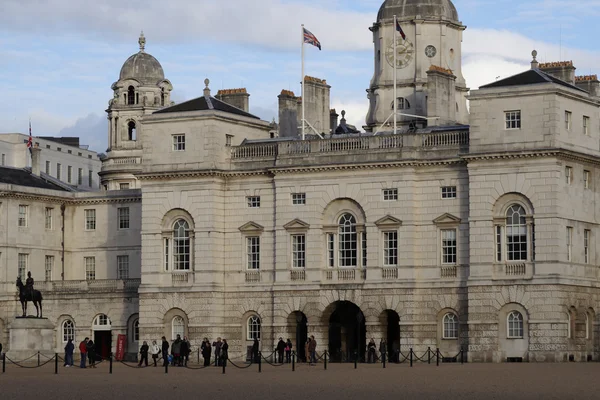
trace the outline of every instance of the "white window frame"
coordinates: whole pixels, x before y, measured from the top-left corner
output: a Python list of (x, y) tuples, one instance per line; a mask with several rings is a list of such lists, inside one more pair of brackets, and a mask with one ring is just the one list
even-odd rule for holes
[(95, 259), (94, 255), (89, 257), (84, 257), (85, 276), (85, 280), (88, 281), (96, 280), (96, 271), (95, 267), (96, 267)]
[(566, 166), (565, 169), (565, 173), (566, 183), (567, 185), (571, 185), (573, 180), (573, 168), (569, 166)]
[(297, 269), (302, 269), (306, 268), (306, 236), (303, 232), (302, 234), (291, 234), (291, 260), (292, 268)]
[[(455, 227), (450, 229), (440, 229), (440, 235), (441, 241), (440, 245), (441, 251), (441, 265), (457, 265), (458, 261), (458, 231)], [(449, 234), (453, 234), (455, 238), (448, 237)], [(452, 249), (454, 250), (454, 254), (452, 254)]]
[(172, 332), (172, 340), (176, 339), (178, 334), (179, 334), (182, 340), (185, 335), (185, 322), (184, 318), (178, 315), (177, 315), (175, 316), (174, 316), (171, 322)]
[(584, 170), (583, 173), (583, 179), (584, 189), (590, 189), (590, 180), (591, 172), (588, 170)]
[(247, 340), (251, 341), (252, 340), (256, 339), (260, 340), (261, 336), (261, 318), (257, 315), (251, 315), (248, 319), (246, 324), (247, 330)]
[[(531, 257), (530, 245), (531, 237), (526, 211), (524, 207), (517, 203), (513, 204), (507, 208), (504, 228), (505, 234), (503, 238), (505, 242), (505, 247), (504, 251), (506, 259), (509, 262), (529, 261)], [(520, 215), (518, 224), (509, 223), (508, 219), (512, 219), (515, 213)], [(518, 238), (523, 236), (522, 230), (524, 230), (525, 242), (515, 240), (514, 238)], [(523, 249), (524, 244), (525, 258), (522, 257)], [(512, 245), (512, 250), (508, 249)], [(509, 215), (512, 209), (512, 213), (509, 217)]]
[(386, 267), (398, 267), (398, 230), (389, 230), (382, 232), (383, 236), (383, 265)]
[(67, 183), (71, 184), (72, 182), (72, 166), (68, 166), (67, 169)]
[(62, 330), (62, 342), (63, 344), (67, 343), (70, 338), (74, 343), (75, 339), (75, 326), (73, 321), (69, 319), (68, 319), (64, 321), (63, 322), (61, 326)]
[(584, 135), (589, 136), (590, 134), (590, 117), (584, 115), (583, 118), (583, 131)]
[(17, 275), (22, 279), (20, 280), (25, 281), (27, 273), (29, 266), (29, 254), (27, 253), (19, 253), (18, 256), (18, 265), (17, 263), (18, 268)]
[(565, 110), (565, 127), (567, 131), (571, 131), (572, 127), (572, 113), (573, 112)]
[(521, 111), (522, 110), (510, 110), (504, 112), (505, 116), (505, 130), (519, 130), (522, 128)]
[(118, 229), (121, 230), (126, 230), (130, 229), (130, 208), (128, 207), (119, 207), (117, 211), (118, 211)]
[(518, 310), (512, 310), (507, 316), (507, 339), (522, 339), (524, 336), (524, 321), (523, 316)]
[(248, 196), (246, 197), (247, 207), (250, 208), (260, 208), (261, 204), (261, 197), (259, 196)]
[(18, 227), (20, 227), (24, 228), (28, 227), (28, 222), (29, 206), (27, 205), (19, 205), (18, 214)]
[(584, 260), (585, 264), (589, 264), (590, 262), (590, 246), (589, 248), (591, 235), (591, 230), (585, 228), (584, 233)]
[(396, 188), (385, 188), (387, 189), (382, 189), (382, 193), (383, 201), (397, 201), (398, 199), (398, 189)]
[(444, 199), (453, 199), (457, 198), (457, 187), (455, 186), (445, 186), (441, 188), (441, 198)]
[(572, 261), (573, 238), (573, 227), (566, 226), (566, 235), (567, 255), (567, 261)]
[(124, 280), (129, 279), (129, 255), (118, 255), (117, 258), (117, 279), (120, 280)]
[(54, 256), (48, 255), (46, 255), (45, 258), (45, 265), (44, 263), (45, 269), (45, 281), (52, 281), (52, 274), (54, 267)]
[(355, 268), (359, 267), (359, 259), (361, 254), (359, 238), (359, 233), (357, 229), (357, 222), (356, 217), (349, 213), (344, 213), (338, 220), (338, 238), (337, 242), (338, 248), (338, 267), (343, 268)]
[(53, 228), (53, 208), (51, 207), (46, 207), (45, 210), (45, 229), (48, 230), (52, 230)]
[(459, 324), (458, 317), (453, 313), (446, 313), (443, 317), (442, 322), (443, 329), (442, 338), (446, 340), (453, 340), (458, 339), (459, 335)]
[(85, 226), (85, 230), (87, 231), (91, 231), (96, 230), (96, 209), (85, 209), (84, 212)]
[[(171, 242), (171, 258), (173, 271), (190, 271), (192, 266), (192, 237), (189, 223), (184, 219), (179, 218), (174, 224)], [(183, 229), (184, 236), (177, 236), (182, 233), (180, 229)]]
[(327, 239), (327, 264), (328, 268), (334, 268), (335, 266), (335, 259), (336, 261), (335, 252), (335, 236), (333, 233), (329, 233), (326, 235)]
[(246, 244), (246, 269), (249, 271), (260, 271), (260, 258), (261, 236), (257, 235), (253, 236), (245, 236)]
[(291, 199), (292, 205), (305, 205), (306, 203), (306, 193), (292, 193), (291, 195)]
[(173, 134), (172, 137), (173, 148), (172, 148), (174, 152), (180, 152), (185, 151), (186, 142), (185, 139), (185, 134)]

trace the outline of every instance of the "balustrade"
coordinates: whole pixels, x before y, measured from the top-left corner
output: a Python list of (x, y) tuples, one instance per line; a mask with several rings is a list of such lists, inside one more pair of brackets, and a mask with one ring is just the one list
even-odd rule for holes
[(511, 276), (519, 276), (526, 275), (526, 264), (524, 263), (520, 263), (516, 264), (506, 264), (505, 267), (505, 271), (506, 275)]

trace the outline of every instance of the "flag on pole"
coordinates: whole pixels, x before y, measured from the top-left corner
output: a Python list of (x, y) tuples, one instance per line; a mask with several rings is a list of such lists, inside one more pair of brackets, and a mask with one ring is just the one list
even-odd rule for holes
[(321, 45), (319, 41), (314, 34), (313, 34), (309, 31), (307, 29), (303, 28), (304, 36), (304, 43), (307, 43), (319, 48), (320, 51), (321, 49)]
[(400, 25), (398, 21), (396, 19), (396, 29), (400, 34), (404, 41), (405, 39), (406, 41), (406, 36)]
[(33, 144), (32, 136), (31, 121), (29, 121), (29, 137), (27, 143), (27, 147), (29, 150), (30, 154), (32, 154), (32, 150)]

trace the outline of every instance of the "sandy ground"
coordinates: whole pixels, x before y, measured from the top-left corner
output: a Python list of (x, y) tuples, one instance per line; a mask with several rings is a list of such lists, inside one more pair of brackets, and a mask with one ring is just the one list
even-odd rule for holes
[(353, 364), (329, 364), (326, 372), (321, 364), (311, 367), (299, 363), (294, 373), (289, 365), (278, 367), (263, 364), (261, 374), (256, 364), (247, 369), (239, 369), (229, 366), (223, 376), (221, 368), (212, 367), (197, 370), (170, 367), (167, 375), (163, 368), (130, 368), (115, 362), (111, 376), (106, 362), (93, 369), (66, 368), (59, 366), (58, 375), (54, 375), (54, 363), (36, 369), (24, 369), (8, 364), (4, 374), (0, 374), (0, 399), (88, 399), (209, 399), (213, 400), (230, 399), (287, 399), (430, 399), (600, 399), (600, 363), (524, 364), (443, 364), (439, 366), (418, 363), (411, 369), (407, 364), (389, 365), (384, 370), (381, 364), (359, 364), (355, 371)]

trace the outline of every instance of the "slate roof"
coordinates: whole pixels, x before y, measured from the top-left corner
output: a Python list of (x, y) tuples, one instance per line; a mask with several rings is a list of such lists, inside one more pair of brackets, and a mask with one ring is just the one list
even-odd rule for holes
[(481, 88), (491, 88), (515, 86), (548, 83), (554, 83), (583, 92), (587, 93), (586, 91), (576, 86), (555, 77), (538, 69), (531, 69), (513, 76), (479, 87)]
[(29, 170), (16, 168), (4, 167), (0, 167), (0, 183), (17, 185), (36, 188), (66, 191), (68, 191), (62, 187), (54, 184), (39, 177), (32, 175)]
[(198, 111), (215, 110), (261, 120), (260, 118), (222, 101), (210, 96), (203, 96), (179, 104), (156, 111), (154, 114), (172, 113), (181, 112)]

